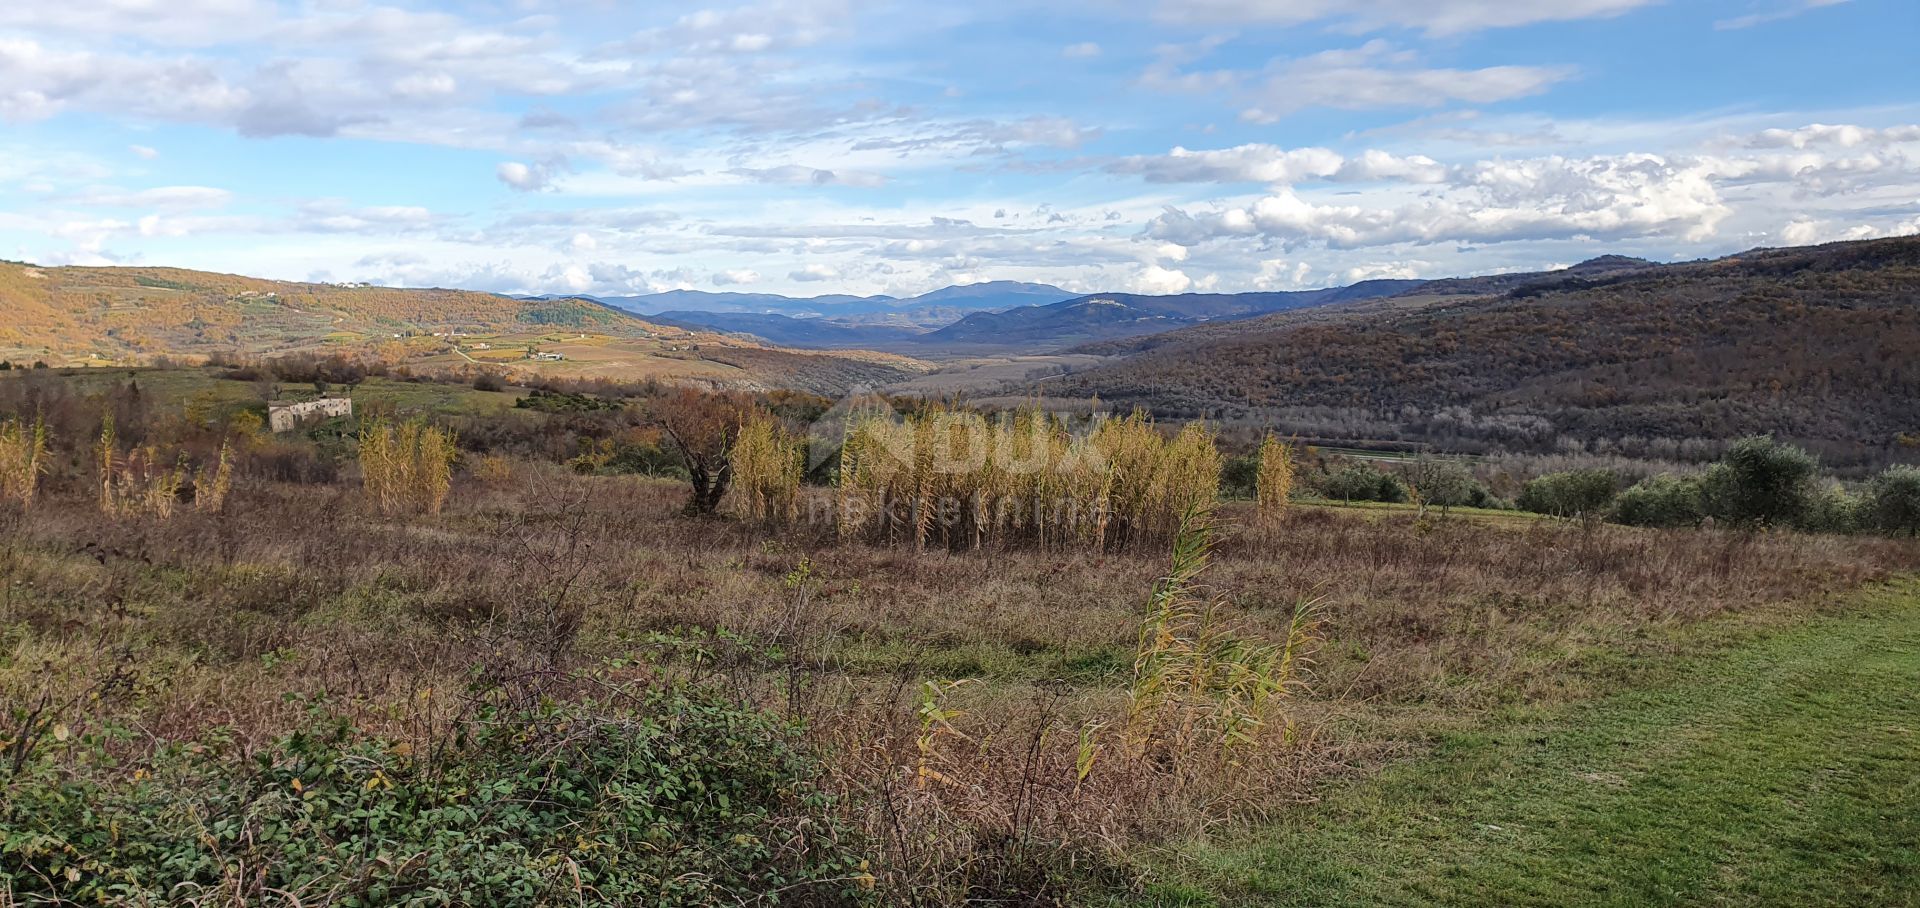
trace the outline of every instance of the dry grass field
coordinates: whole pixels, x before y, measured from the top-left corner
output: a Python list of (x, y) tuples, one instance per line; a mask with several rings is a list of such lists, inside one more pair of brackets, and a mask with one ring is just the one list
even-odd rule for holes
[[(249, 384), (201, 370), (142, 372), (134, 387), (99, 372), (33, 378), (21, 415), (47, 416), (53, 439), (36, 496), (0, 505), (0, 904), (739, 904), (776, 892), (789, 904), (1211, 903), (1208, 893), (1260, 893), (1309, 833), (1271, 833), (1346, 803), (1360, 781), (1410, 774), (1422, 787), (1472, 780), (1430, 766), (1522, 714), (1573, 709), (1665, 683), (1692, 660), (1851, 617), (1861, 595), (1920, 570), (1920, 543), (1880, 535), (1635, 528), (1473, 509), (1298, 502), (1279, 515), (1227, 501), (1197, 524), (1120, 537), (1107, 546), (1009, 533), (951, 547), (954, 537), (878, 527), (861, 533), (834, 524), (848, 490), (809, 485), (751, 520), (737, 494), (715, 516), (688, 516), (684, 480), (605, 474), (606, 458), (527, 457), (512, 438), (570, 457), (564, 434), (594, 413), (643, 418), (645, 401), (624, 410), (550, 394), (541, 411), (515, 407), (518, 393), (368, 377), (353, 392), (386, 416), (272, 440), (248, 430)], [(434, 460), (448, 442), (422, 425), (391, 421), (418, 414), (466, 433), (458, 461)], [(862, 479), (861, 494), (925, 494), (927, 478)], [(115, 411), (118, 421), (109, 474), (87, 436)], [(215, 499), (212, 450), (232, 448), (232, 473)], [(753, 442), (775, 461), (794, 456), (775, 437)], [(102, 475), (115, 476), (112, 510), (102, 510)]]
[(1317, 617), (1308, 670), (1268, 732), (1276, 737), (1240, 766), (1203, 759), (1156, 766), (1101, 753), (1081, 776), (1080, 731), (1121, 722), (1143, 606), (1167, 559), (1158, 552), (1096, 557), (1011, 550), (941, 555), (836, 542), (826, 527), (771, 536), (740, 522), (679, 517), (682, 487), (662, 481), (578, 476), (526, 463), (502, 480), (461, 479), (439, 517), (380, 518), (353, 487), (241, 482), (225, 515), (190, 514), (166, 523), (109, 519), (84, 502), (52, 501), (6, 523), (1, 680), (9, 701), (66, 704), (50, 753), (112, 723), (139, 732), (110, 746), (124, 760), (219, 729), (241, 752), (266, 746), (322, 702), (362, 733), (428, 751), (464, 710), (477, 666), (503, 678), (564, 674), (578, 684), (700, 683), (795, 722), (825, 755), (826, 779), (871, 852), (879, 889), (898, 901), (944, 901), (959, 894), (1071, 900), (1142, 876), (1142, 846), (1167, 845), (1312, 798), (1324, 781), (1405, 759), (1437, 728), (1467, 725), (1503, 704), (1581, 701), (1629, 683), (1640, 660), (1689, 646), (1686, 629), (1701, 622), (1785, 623), (1824, 609), (1844, 592), (1915, 566), (1915, 549), (1895, 542), (1447, 520), (1416, 526), (1408, 514), (1375, 519), (1331, 510), (1302, 510), (1277, 528), (1227, 530), (1207, 579), (1248, 634), (1282, 634), (1302, 599)]

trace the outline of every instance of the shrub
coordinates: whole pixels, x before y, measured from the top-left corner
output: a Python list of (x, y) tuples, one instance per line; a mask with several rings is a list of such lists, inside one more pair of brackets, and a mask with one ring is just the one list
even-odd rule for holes
[(423, 754), (400, 742), (360, 738), (344, 721), (319, 721), (250, 755), (216, 734), (190, 745), (166, 748), (136, 770), (114, 764), (96, 740), (77, 740), (64, 749), (41, 748), (0, 794), (0, 885), (20, 902), (163, 904), (208, 902), (373, 905), (420, 904), (515, 905), (580, 904), (729, 905), (777, 891), (785, 902), (855, 904), (871, 881), (816, 781), (822, 770), (789, 730), (759, 713), (695, 694), (651, 693), (626, 708), (582, 703), (515, 710), (487, 709)]
[(1870, 523), (1869, 502), (1861, 496), (1850, 493), (1836, 481), (1823, 487), (1810, 489), (1805, 496), (1803, 506), (1791, 524), (1797, 529), (1813, 533), (1847, 534), (1857, 532)]
[(1615, 497), (1618, 479), (1612, 471), (1593, 469), (1548, 474), (1527, 482), (1516, 502), (1521, 510), (1567, 518), (1598, 515), (1603, 512)]
[(1874, 527), (1891, 532), (1905, 531), (1909, 536), (1920, 536), (1920, 467), (1902, 465), (1888, 468), (1869, 484), (1867, 513)]
[(100, 472), (100, 507), (103, 513), (121, 517), (146, 516), (166, 521), (172, 517), (185, 489), (189, 487), (193, 473), (185, 453), (178, 454), (169, 466), (168, 459), (157, 445), (134, 448), (122, 455), (118, 448), (114, 418), (109, 413), (105, 418), (95, 452)]
[(1245, 500), (1256, 499), (1258, 494), (1258, 474), (1260, 466), (1260, 458), (1257, 453), (1252, 455), (1237, 455), (1226, 457), (1223, 461), (1221, 480), (1222, 495), (1228, 498)]
[(1403, 502), (1407, 500), (1407, 491), (1403, 483), (1396, 477), (1361, 463), (1352, 463), (1338, 471), (1329, 474), (1320, 481), (1320, 490), (1322, 497), (1336, 500), (1357, 501)]
[(1671, 528), (1698, 525), (1704, 517), (1700, 478), (1661, 474), (1646, 479), (1621, 493), (1614, 503), (1613, 521), (1632, 526)]
[(472, 386), (474, 390), (484, 392), (502, 392), (507, 388), (504, 378), (495, 372), (481, 372), (473, 379)]
[(1789, 525), (1800, 517), (1807, 506), (1817, 468), (1816, 460), (1803, 450), (1779, 443), (1768, 437), (1751, 437), (1734, 443), (1720, 462), (1708, 470), (1703, 483), (1705, 506), (1708, 514), (1716, 519), (1740, 525), (1759, 526)]
[(1405, 468), (1407, 482), (1413, 493), (1428, 505), (1444, 508), (1475, 505), (1488, 499), (1490, 495), (1476, 481), (1467, 466), (1459, 461), (1421, 457)]

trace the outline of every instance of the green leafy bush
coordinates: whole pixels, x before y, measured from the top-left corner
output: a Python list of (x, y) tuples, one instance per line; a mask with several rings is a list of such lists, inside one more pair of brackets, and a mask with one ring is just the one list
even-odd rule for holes
[(1548, 474), (1529, 481), (1515, 502), (1521, 510), (1562, 517), (1593, 515), (1603, 512), (1613, 500), (1618, 488), (1618, 478), (1612, 471), (1591, 469)]
[(224, 904), (437, 905), (729, 905), (756, 898), (771, 904), (853, 904), (872, 882), (831, 812), (832, 802), (813, 783), (820, 770), (782, 725), (761, 714), (700, 696), (656, 692), (632, 707), (574, 705), (484, 712), (421, 755), (398, 743), (362, 738), (340, 721), (323, 721), (248, 755), (217, 734), (190, 745), (169, 747), (141, 765), (116, 765), (100, 741), (48, 743), (0, 793), (0, 884), (19, 900), (153, 905), (203, 900)]
[(1858, 532), (1870, 523), (1868, 502), (1860, 496), (1852, 494), (1837, 483), (1831, 483), (1822, 488), (1811, 488), (1805, 493), (1802, 507), (1792, 523), (1795, 528), (1806, 532), (1844, 534)]
[(1704, 516), (1700, 478), (1662, 474), (1646, 479), (1621, 493), (1614, 502), (1613, 521), (1632, 526), (1673, 528), (1699, 525)]
[(1873, 525), (1880, 529), (1895, 533), (1904, 532), (1910, 536), (1920, 535), (1920, 467), (1902, 465), (1889, 468), (1874, 479), (1869, 487), (1867, 510)]
[(1815, 459), (1804, 451), (1763, 436), (1743, 439), (1732, 445), (1721, 461), (1708, 470), (1703, 482), (1706, 511), (1716, 519), (1740, 525), (1772, 526), (1793, 524), (1807, 508), (1818, 466)]
[(1220, 488), (1223, 497), (1235, 499), (1252, 499), (1256, 496), (1259, 459), (1258, 455), (1236, 455), (1228, 457), (1223, 461)]
[(1332, 500), (1360, 501), (1403, 502), (1407, 500), (1407, 491), (1401, 479), (1361, 463), (1353, 463), (1324, 477), (1319, 481), (1319, 490), (1322, 497)]

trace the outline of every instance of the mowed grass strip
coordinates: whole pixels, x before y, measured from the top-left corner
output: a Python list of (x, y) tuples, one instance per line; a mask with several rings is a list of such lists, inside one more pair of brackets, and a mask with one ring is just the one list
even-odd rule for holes
[(1329, 793), (1326, 802), (1237, 840), (1189, 848), (1177, 857), (1166, 876), (1179, 880), (1147, 894), (1149, 903), (1212, 905), (1920, 905), (1920, 584), (1909, 582), (1876, 590), (1848, 617), (1823, 619), (1658, 673), (1662, 683), (1577, 707), (1518, 712), (1479, 732), (1443, 736), (1430, 753)]

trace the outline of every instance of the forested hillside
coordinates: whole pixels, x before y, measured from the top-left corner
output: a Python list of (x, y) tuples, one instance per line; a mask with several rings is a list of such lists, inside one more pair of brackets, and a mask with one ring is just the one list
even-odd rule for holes
[(1911, 458), (1920, 426), (1920, 237), (1752, 252), (1715, 261), (1619, 270), (1590, 277), (1572, 271), (1488, 296), (1425, 297), (1421, 305), (1370, 308), (1342, 318), (1335, 309), (1209, 326), (1097, 349), (1123, 356), (1113, 364), (1045, 382), (1045, 392), (1142, 405), (1169, 414), (1269, 420), (1306, 435), (1427, 441), (1468, 449), (1550, 450), (1579, 447), (1679, 457), (1714, 440), (1770, 431), (1845, 461)]

